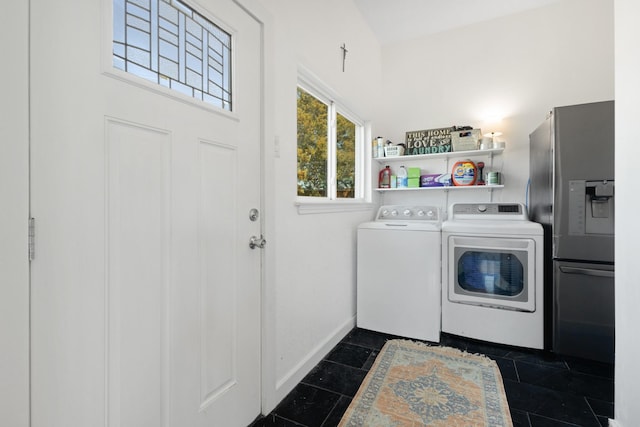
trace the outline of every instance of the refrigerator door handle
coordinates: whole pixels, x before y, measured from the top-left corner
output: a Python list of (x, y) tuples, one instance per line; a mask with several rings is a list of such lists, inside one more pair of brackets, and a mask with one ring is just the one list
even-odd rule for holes
[(615, 272), (607, 270), (601, 270), (585, 268), (571, 267), (564, 266), (560, 266), (560, 271), (567, 274), (579, 274), (583, 275), (600, 277), (615, 278)]

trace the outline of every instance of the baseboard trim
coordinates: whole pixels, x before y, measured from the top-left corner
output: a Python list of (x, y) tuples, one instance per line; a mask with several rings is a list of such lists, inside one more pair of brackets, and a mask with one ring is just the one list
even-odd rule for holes
[(316, 366), (356, 325), (356, 319), (355, 316), (346, 321), (331, 333), (321, 342), (315, 347), (293, 368), (280, 379), (276, 383), (276, 401), (279, 402)]

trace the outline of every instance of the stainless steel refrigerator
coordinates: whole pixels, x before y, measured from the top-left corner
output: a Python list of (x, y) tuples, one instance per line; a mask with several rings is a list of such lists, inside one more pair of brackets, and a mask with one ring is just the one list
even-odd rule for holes
[(614, 166), (614, 101), (592, 103), (554, 108), (543, 123), (530, 135), (530, 166), (529, 211), (531, 220), (542, 224), (545, 232), (545, 332), (547, 348), (558, 353), (607, 362), (614, 361), (614, 215), (615, 197)]

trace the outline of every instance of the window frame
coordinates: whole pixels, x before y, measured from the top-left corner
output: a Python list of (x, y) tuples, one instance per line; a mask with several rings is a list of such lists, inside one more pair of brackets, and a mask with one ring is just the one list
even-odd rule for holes
[(101, 69), (103, 75), (113, 78), (143, 89), (230, 119), (239, 121), (238, 112), (243, 108), (238, 103), (236, 97), (236, 65), (237, 31), (231, 27), (223, 20), (219, 18), (207, 8), (203, 7), (200, 3), (193, 3), (197, 8), (193, 6), (188, 0), (179, 0), (183, 3), (211, 22), (223, 31), (231, 36), (231, 55), (230, 59), (231, 69), (231, 98), (232, 110), (225, 109), (154, 82), (139, 76), (120, 69), (113, 65), (113, 40), (114, 36), (113, 27), (113, 0), (101, 0), (103, 13), (101, 32), (102, 36)]
[[(371, 138), (370, 123), (362, 119), (348, 107), (334, 92), (306, 70), (301, 68), (298, 71), (298, 79), (296, 89), (300, 88), (327, 106), (328, 114), (327, 173), (327, 196), (301, 196), (296, 194), (296, 203), (299, 213), (319, 213), (363, 210), (372, 208), (370, 185), (371, 180), (367, 176), (366, 172), (368, 164), (367, 147), (366, 141)], [(353, 198), (337, 198), (337, 117), (338, 113), (356, 126), (355, 138), (355, 185)], [(298, 187), (296, 181), (296, 193)]]

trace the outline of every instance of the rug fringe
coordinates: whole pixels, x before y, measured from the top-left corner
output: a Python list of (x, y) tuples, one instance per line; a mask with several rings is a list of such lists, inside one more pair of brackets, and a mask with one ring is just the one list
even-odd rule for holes
[(486, 362), (493, 364), (495, 364), (495, 361), (489, 357), (483, 354), (479, 353), (472, 353), (465, 350), (460, 349), (452, 347), (445, 346), (438, 344), (432, 344), (425, 342), (417, 341), (406, 339), (393, 339), (386, 342), (385, 346), (390, 343), (395, 344), (401, 344), (412, 345), (418, 348), (428, 348), (445, 354), (456, 355), (462, 357), (475, 357), (481, 359)]

